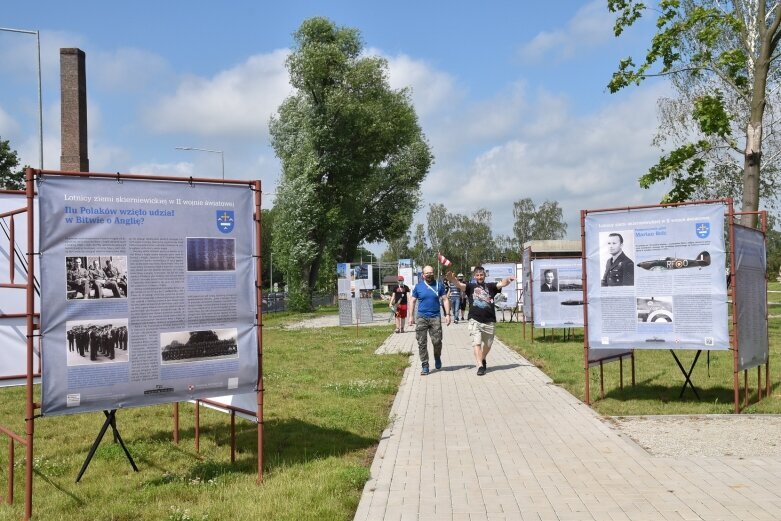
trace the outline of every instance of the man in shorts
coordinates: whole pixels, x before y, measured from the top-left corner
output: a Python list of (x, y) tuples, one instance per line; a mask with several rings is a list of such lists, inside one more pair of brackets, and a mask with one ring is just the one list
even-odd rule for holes
[(451, 271), (447, 275), (449, 281), (464, 291), (469, 302), (468, 325), (477, 367), (477, 375), (481, 376), (485, 374), (487, 369), (486, 358), (491, 348), (494, 339), (496, 318), (494, 303), (494, 298), (502, 289), (516, 279), (510, 276), (498, 282), (485, 282), (485, 269), (481, 266), (477, 266), (473, 271), (474, 282), (464, 283), (456, 278)]
[(399, 284), (394, 291), (390, 304), (390, 308), (394, 310), (396, 327), (395, 333), (403, 333), (407, 314), (408, 298), (408, 294), (411, 290), (404, 282), (404, 277), (400, 275), (398, 278)]

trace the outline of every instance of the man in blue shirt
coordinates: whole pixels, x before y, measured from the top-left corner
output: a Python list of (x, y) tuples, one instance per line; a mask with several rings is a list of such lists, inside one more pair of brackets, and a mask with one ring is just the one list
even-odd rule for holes
[[(409, 311), (409, 326), (415, 325), (416, 338), (418, 343), (420, 357), (422, 365), (421, 375), (429, 375), (429, 362), (427, 344), (427, 332), (430, 337), (434, 350), (435, 368), (440, 369), (442, 365), (441, 361), (442, 341), (442, 327), (440, 315), (440, 301), (444, 305), (446, 325), (450, 325), (450, 302), (447, 298), (447, 291), (444, 284), (435, 279), (433, 266), (424, 266), (423, 271), (423, 279), (416, 284), (410, 296)], [(417, 324), (416, 321), (416, 303), (417, 305)]]

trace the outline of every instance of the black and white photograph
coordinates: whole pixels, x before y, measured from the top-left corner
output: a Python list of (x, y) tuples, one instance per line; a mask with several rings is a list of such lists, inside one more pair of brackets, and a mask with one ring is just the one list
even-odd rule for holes
[(160, 334), (160, 343), (162, 364), (188, 363), (201, 361), (238, 358), (237, 343), (238, 332), (236, 328), (189, 331), (167, 332)]
[(673, 322), (673, 300), (672, 296), (665, 296), (661, 297), (645, 297), (637, 298), (637, 315), (639, 323), (656, 323), (661, 324)]
[(600, 232), (599, 236), (600, 250), (600, 261), (602, 268), (601, 287), (634, 286), (634, 239), (634, 230), (622, 230), (613, 232)]
[(555, 292), (559, 291), (558, 269), (543, 269), (540, 273), (540, 279), (541, 283), (540, 290), (542, 292)]
[(187, 237), (187, 272), (194, 272), (219, 271), (235, 271), (236, 267), (235, 243), (235, 239), (231, 238), (219, 238)]
[(108, 255), (100, 256), (66, 256), (66, 299), (71, 300), (83, 299), (128, 298), (127, 256)]
[(128, 337), (128, 318), (116, 318), (114, 319), (103, 319), (66, 321), (66, 340), (67, 366), (76, 366), (111, 363), (129, 362)]

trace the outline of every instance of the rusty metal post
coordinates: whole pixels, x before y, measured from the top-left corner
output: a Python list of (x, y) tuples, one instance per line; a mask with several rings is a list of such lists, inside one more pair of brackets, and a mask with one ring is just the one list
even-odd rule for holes
[(231, 443), (230, 441), (231, 449), (231, 463), (235, 463), (236, 443), (235, 413), (235, 410), (230, 410), (230, 435)]
[(14, 456), (15, 444), (14, 439), (9, 437), (9, 454), (8, 458), (9, 462), (8, 478), (7, 501), (9, 505), (13, 504), (14, 498), (14, 463), (15, 465)]
[(262, 263), (261, 255), (262, 249), (261, 244), (262, 238), (261, 205), (261, 181), (254, 181), (255, 194), (256, 234), (256, 271), (258, 279), (256, 283), (257, 303), (257, 322), (258, 332), (257, 337), (258, 347), (258, 379), (256, 416), (257, 426), (257, 456), (258, 476), (257, 481), (260, 485), (263, 481), (263, 398), (264, 389), (263, 380), (263, 354), (262, 331)]
[(200, 448), (200, 401), (196, 399), (195, 404), (195, 424), (194, 428), (195, 438), (195, 449), (197, 454), (199, 454)]
[(620, 389), (623, 390), (623, 356), (619, 356), (620, 380)]
[(585, 225), (586, 211), (582, 209), (580, 213), (581, 235), (581, 246), (583, 299), (584, 303), (584, 356), (585, 386), (585, 403), (590, 406), (589, 358), (588, 341), (587, 300), (587, 281), (586, 268), (585, 245)]
[[(736, 294), (733, 289), (732, 294), (733, 317), (732, 315), (733, 333), (734, 338), (732, 347), (733, 355), (733, 381), (734, 411), (736, 414), (740, 413), (739, 378), (739, 349)], [(732, 198), (727, 198), (728, 214), (728, 236), (730, 252), (729, 254), (730, 284), (734, 288), (736, 278), (735, 267), (736, 263), (734, 247), (734, 221), (735, 217)]]
[(174, 444), (178, 444), (180, 439), (179, 422), (179, 403), (175, 402), (173, 405), (173, 417), (174, 423), (173, 436)]
[(599, 360), (600, 376), (600, 397), (603, 401), (605, 398), (604, 377), (604, 373), (603, 360)]
[(26, 401), (25, 422), (26, 444), (25, 479), (25, 519), (31, 519), (32, 513), (34, 439), (35, 404), (34, 399), (34, 345), (35, 325), (34, 320), (35, 312), (34, 308), (35, 296), (34, 278), (35, 271), (34, 266), (35, 262), (34, 229), (34, 170), (29, 168), (25, 171), (26, 183), (27, 213), (27, 250), (28, 271), (26, 293), (27, 335), (27, 350)]

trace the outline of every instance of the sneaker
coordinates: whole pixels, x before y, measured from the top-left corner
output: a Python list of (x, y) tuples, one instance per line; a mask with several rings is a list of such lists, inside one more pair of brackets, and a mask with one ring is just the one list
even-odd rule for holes
[(421, 375), (425, 376), (429, 374), (429, 367), (427, 366), (423, 366), (421, 371)]
[(439, 357), (435, 357), (435, 367), (437, 370), (441, 369), (442, 365), (441, 358)]
[(399, 329), (395, 329), (394, 333), (398, 333), (401, 331)]
[(477, 374), (478, 376), (482, 376), (486, 374), (486, 367), (484, 366), (480, 366), (477, 370)]

